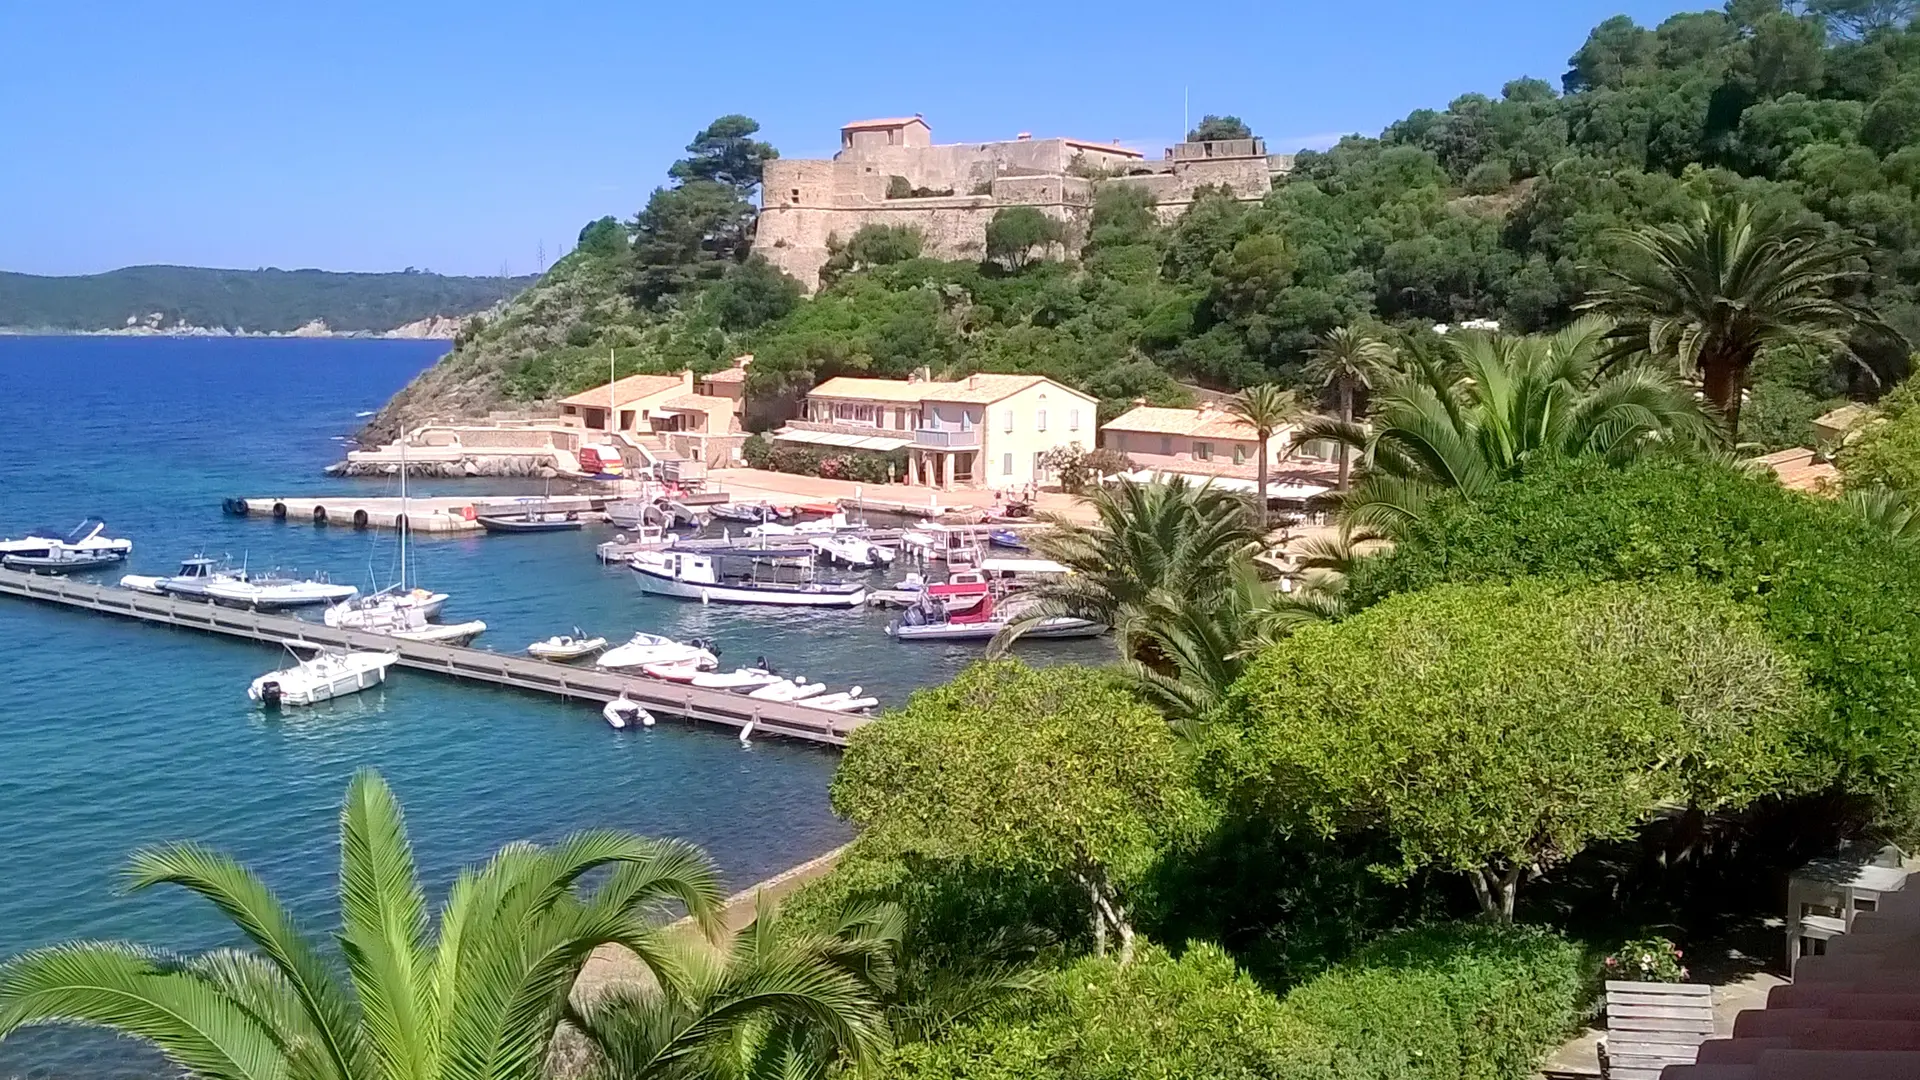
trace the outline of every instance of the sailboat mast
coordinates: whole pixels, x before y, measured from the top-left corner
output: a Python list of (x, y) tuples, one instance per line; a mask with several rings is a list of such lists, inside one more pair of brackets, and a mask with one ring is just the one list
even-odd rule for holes
[(399, 559), (400, 563), (398, 592), (403, 595), (406, 591), (407, 569), (407, 536), (410, 523), (408, 518), (407, 479), (408, 466), (407, 457), (407, 434), (403, 431), (401, 440), (400, 495)]

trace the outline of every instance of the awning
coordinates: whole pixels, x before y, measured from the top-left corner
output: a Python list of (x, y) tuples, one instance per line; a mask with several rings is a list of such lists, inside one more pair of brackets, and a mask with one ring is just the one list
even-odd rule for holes
[(773, 440), (803, 443), (849, 449), (885, 452), (902, 449), (912, 444), (912, 440), (879, 436), (863, 436), (834, 432), (787, 429), (772, 434)]

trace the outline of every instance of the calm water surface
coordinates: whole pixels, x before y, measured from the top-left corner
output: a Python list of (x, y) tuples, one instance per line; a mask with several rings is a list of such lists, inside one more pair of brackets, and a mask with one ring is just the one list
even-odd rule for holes
[[(739, 887), (842, 843), (850, 833), (826, 805), (833, 752), (764, 738), (745, 749), (724, 732), (673, 725), (633, 734), (611, 732), (594, 708), (399, 672), (381, 690), (272, 719), (249, 707), (245, 684), (284, 659), (266, 647), (0, 599), (0, 955), (75, 937), (115, 937), (186, 950), (232, 941), (221, 921), (180, 893), (119, 894), (116, 873), (138, 845), (191, 838), (231, 851), (257, 869), (309, 925), (330, 925), (338, 801), (354, 769), (380, 768), (403, 800), (423, 874), (437, 897), (458, 870), (516, 837), (550, 841), (583, 826), (613, 826), (700, 843)], [(344, 453), (340, 440), (445, 348), (428, 342), (0, 337), (0, 537), (96, 514), (137, 544), (129, 571), (163, 573), (196, 551), (332, 574), (337, 581), (389, 580), (397, 547), (391, 535), (222, 516), (221, 498), (345, 490), (388, 494), (389, 481), (329, 479), (319, 471)], [(420, 537), (415, 558), (419, 580), (454, 596), (445, 617), (488, 621), (480, 645), (506, 651), (575, 626), (618, 639), (638, 629), (717, 639), (728, 662), (760, 656), (839, 688), (857, 682), (889, 704), (958, 670), (978, 649), (892, 643), (880, 613), (801, 613), (702, 606), (640, 595), (627, 572), (600, 567), (591, 549), (610, 532), (592, 528), (571, 535)], [(101, 1038), (64, 1033), (41, 1033), (0, 1044), (0, 1075), (71, 1076), (152, 1071), (153, 1061)], [(501, 492), (500, 481), (416, 481), (415, 494)], [(1040, 645), (1034, 659), (1100, 656), (1097, 644)]]

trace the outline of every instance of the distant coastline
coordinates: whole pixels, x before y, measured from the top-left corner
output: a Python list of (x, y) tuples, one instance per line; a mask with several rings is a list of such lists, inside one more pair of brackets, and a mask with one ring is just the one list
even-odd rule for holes
[(53, 327), (0, 326), (0, 335), (15, 336), (227, 337), (264, 338), (333, 338), (423, 340), (451, 340), (472, 316), (431, 316), (385, 330), (335, 330), (318, 318), (292, 330), (255, 331), (184, 324), (163, 325), (144, 323), (112, 328), (82, 329)]

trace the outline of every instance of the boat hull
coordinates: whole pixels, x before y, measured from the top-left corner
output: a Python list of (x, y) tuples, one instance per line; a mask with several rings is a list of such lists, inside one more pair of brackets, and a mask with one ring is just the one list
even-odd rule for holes
[(322, 666), (311, 663), (261, 676), (249, 688), (249, 698), (264, 705), (306, 706), (370, 689), (383, 683), (387, 670), (398, 658), (398, 654), (380, 654), (368, 659), (354, 658), (349, 662)]
[(43, 574), (65, 574), (98, 570), (119, 565), (125, 561), (126, 555), (122, 552), (108, 552), (95, 554), (71, 554), (57, 553), (45, 555), (28, 555), (8, 554), (0, 557), (0, 565), (8, 569)]
[[(888, 627), (889, 634), (901, 641), (961, 641), (990, 640), (1006, 627), (1007, 622), (995, 620), (969, 623), (933, 623), (914, 625), (899, 621)], [(1085, 619), (1061, 618), (1048, 621), (1023, 633), (1022, 639), (1066, 639), (1096, 637), (1106, 632), (1106, 627)]]
[(635, 565), (634, 570), (642, 590), (654, 594), (705, 602), (804, 607), (858, 607), (866, 604), (867, 594), (865, 586), (759, 584), (743, 582), (708, 584), (679, 580)]
[(476, 519), (487, 532), (512, 534), (517, 533), (540, 533), (574, 531), (580, 530), (584, 523), (577, 519), (549, 521), (531, 521), (482, 517)]

